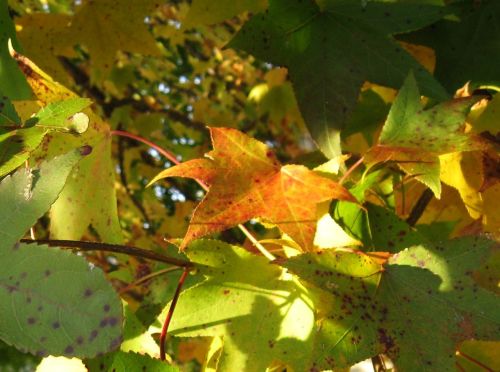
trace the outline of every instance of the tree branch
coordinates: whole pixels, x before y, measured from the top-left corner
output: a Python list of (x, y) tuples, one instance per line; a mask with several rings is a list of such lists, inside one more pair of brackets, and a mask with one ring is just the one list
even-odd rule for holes
[(415, 205), (411, 211), (409, 217), (405, 220), (410, 226), (414, 226), (418, 221), (424, 212), (427, 206), (433, 198), (434, 194), (431, 190), (427, 188), (422, 194), (417, 201)]
[(41, 240), (21, 239), (21, 242), (31, 244), (29, 243), (46, 244), (51, 247), (72, 248), (84, 251), (101, 251), (117, 253), (144, 258), (177, 266), (187, 268), (195, 267), (193, 263), (189, 261), (171, 257), (162, 254), (132, 246), (103, 243), (81, 241), (65, 240)]

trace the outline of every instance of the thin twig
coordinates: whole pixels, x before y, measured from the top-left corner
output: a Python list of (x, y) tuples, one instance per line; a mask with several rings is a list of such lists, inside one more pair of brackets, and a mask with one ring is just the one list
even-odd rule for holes
[(363, 162), (364, 161), (364, 157), (362, 157), (357, 161), (345, 172), (341, 178), (340, 177), (339, 184), (341, 185), (345, 182), (355, 169), (360, 166)]
[(180, 163), (178, 159), (170, 152), (166, 150), (152, 142), (142, 137), (125, 131), (119, 130), (114, 130), (110, 133), (114, 135), (130, 138), (142, 143), (143, 143), (156, 150), (157, 151), (173, 163), (175, 164), (179, 164)]
[(137, 247), (113, 244), (92, 242), (67, 240), (41, 240), (21, 239), (21, 242), (26, 243), (46, 244), (52, 247), (71, 248), (77, 249), (83, 251), (102, 251), (118, 253), (133, 256), (140, 257), (181, 267), (191, 268), (195, 265), (189, 261), (171, 257), (152, 251), (143, 249)]
[(189, 271), (187, 268), (185, 268), (180, 278), (173, 298), (171, 303), (164, 323), (162, 329), (159, 341), (160, 343), (160, 359), (165, 361), (165, 340), (167, 336), (168, 332), (168, 328), (172, 318), (181, 290)]
[(411, 211), (409, 216), (406, 220), (409, 226), (414, 226), (418, 221), (424, 212), (426, 208), (434, 196), (433, 191), (427, 188), (422, 194), (419, 198)]
[(141, 277), (137, 280), (120, 289), (119, 292), (121, 294), (126, 292), (142, 283), (155, 277), (158, 276), (169, 273), (173, 271), (179, 270), (182, 267), (168, 267), (168, 268), (157, 271)]
[[(111, 134), (130, 138), (147, 145), (153, 148), (172, 162), (177, 165), (181, 163), (175, 156), (174, 154), (150, 141), (140, 136), (125, 131), (117, 130), (113, 130)], [(272, 261), (276, 258), (261, 244), (258, 241), (244, 225), (240, 224), (239, 223), (238, 227), (243, 233), (254, 245), (265, 257)], [(195, 179), (196, 182), (206, 191), (208, 191), (208, 187), (202, 181)]]
[(243, 224), (239, 224), (238, 226), (239, 228), (243, 233), (254, 245), (265, 257), (272, 261), (273, 261), (277, 258), (271, 253), (259, 242), (257, 240), (251, 233)]
[(118, 142), (118, 163), (120, 171), (119, 175), (121, 182), (124, 187), (127, 194), (132, 202), (142, 215), (146, 223), (151, 227), (152, 227), (151, 221), (144, 207), (140, 202), (135, 196), (130, 187), (128, 183), (127, 174), (125, 167), (124, 154), (125, 149), (124, 142), (124, 137), (119, 137)]
[(484, 369), (485, 371), (494, 372), (494, 370), (484, 364), (476, 359), (464, 353), (459, 350), (457, 350), (457, 354), (462, 357), (466, 359), (480, 367)]

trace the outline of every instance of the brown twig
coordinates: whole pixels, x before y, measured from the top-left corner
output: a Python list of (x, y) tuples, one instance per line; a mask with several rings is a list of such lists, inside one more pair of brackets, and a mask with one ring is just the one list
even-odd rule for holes
[(146, 223), (150, 226), (152, 226), (151, 222), (147, 213), (144, 207), (136, 197), (130, 188), (128, 182), (127, 175), (125, 167), (124, 155), (125, 149), (124, 142), (124, 138), (120, 137), (118, 141), (118, 163), (120, 171), (119, 175), (121, 182), (124, 187), (127, 194), (132, 202), (142, 215)]
[(485, 371), (494, 372), (494, 370), (484, 364), (476, 359), (458, 350), (457, 353), (460, 356), (468, 360), (474, 364), (484, 369)]
[(164, 323), (162, 329), (159, 341), (160, 343), (160, 359), (165, 360), (166, 353), (165, 352), (165, 340), (167, 336), (168, 332), (168, 328), (172, 318), (181, 290), (189, 271), (188, 268), (185, 268), (180, 278), (173, 298), (171, 303)]
[(103, 251), (124, 254), (144, 258), (177, 266), (187, 268), (191, 268), (195, 265), (189, 261), (171, 257), (162, 254), (132, 246), (82, 241), (66, 240), (51, 240), (41, 239), (37, 240), (25, 239), (21, 239), (21, 242), (26, 243), (46, 244), (52, 247), (71, 248), (77, 249), (83, 251)]
[(345, 182), (355, 169), (360, 166), (363, 162), (364, 161), (364, 157), (362, 157), (357, 161), (345, 172), (341, 178), (340, 177), (339, 184), (341, 185)]
[(426, 208), (432, 199), (434, 195), (431, 189), (426, 189), (419, 198), (411, 211), (409, 216), (406, 220), (409, 226), (414, 226), (418, 221), (424, 212)]
[(179, 161), (173, 154), (152, 142), (144, 138), (128, 132), (120, 130), (115, 130), (111, 131), (112, 136), (113, 135), (130, 138), (142, 143), (143, 143), (149, 146), (157, 151), (169, 160), (176, 165), (180, 163)]
[(374, 372), (383, 372), (387, 370), (385, 366), (385, 364), (382, 357), (379, 355), (372, 357), (371, 359)]

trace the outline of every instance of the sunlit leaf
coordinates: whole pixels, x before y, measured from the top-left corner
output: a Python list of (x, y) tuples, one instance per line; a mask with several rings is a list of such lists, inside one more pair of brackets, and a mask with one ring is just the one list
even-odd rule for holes
[[(289, 235), (305, 250), (311, 250), (314, 236), (316, 216), (316, 205), (320, 202), (333, 199), (355, 200), (343, 187), (332, 181), (316, 174), (305, 167), (296, 165), (280, 166), (273, 153), (262, 143), (247, 136), (236, 130), (225, 128), (211, 128), (212, 139), (214, 150), (207, 154), (207, 159), (195, 159), (168, 169), (160, 173), (152, 182), (167, 177), (179, 176), (198, 179), (210, 185), (210, 191), (197, 208), (191, 220), (189, 229), (182, 243), (182, 247), (195, 238), (226, 229), (255, 217), (261, 217), (277, 225), (281, 230)], [(312, 195), (307, 191), (312, 186), (315, 191)]]
[(367, 162), (372, 165), (377, 163), (391, 161), (396, 162), (401, 169), (429, 187), (439, 199), (441, 188), (439, 177), (440, 167), (438, 155), (459, 151), (468, 151), (485, 147), (479, 138), (465, 133), (465, 118), (472, 105), (484, 96), (472, 96), (443, 102), (425, 110), (420, 100), (420, 94), (415, 77), (411, 73), (407, 78), (396, 99), (392, 106), (377, 145), (373, 147), (366, 156)]

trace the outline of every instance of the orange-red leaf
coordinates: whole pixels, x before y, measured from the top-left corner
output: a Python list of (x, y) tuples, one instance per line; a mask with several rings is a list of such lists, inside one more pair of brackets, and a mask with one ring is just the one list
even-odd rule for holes
[(277, 225), (282, 231), (290, 236), (305, 250), (312, 250), (315, 230), (317, 204), (326, 200), (337, 199), (355, 201), (354, 197), (345, 189), (337, 183), (320, 176), (302, 165), (281, 165), (266, 145), (234, 129), (224, 128), (210, 128), (214, 150), (207, 154), (207, 159), (197, 159), (175, 166), (160, 173), (153, 181), (167, 177), (177, 176), (197, 179), (210, 187), (206, 196), (196, 209), (191, 220), (190, 226), (182, 244), (181, 249), (192, 240), (211, 233), (221, 231), (254, 218), (259, 217)]

